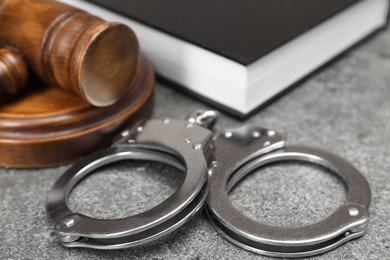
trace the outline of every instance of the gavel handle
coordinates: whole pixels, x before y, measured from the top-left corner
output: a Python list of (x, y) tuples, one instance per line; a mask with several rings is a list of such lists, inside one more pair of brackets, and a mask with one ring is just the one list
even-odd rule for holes
[(0, 51), (0, 93), (13, 94), (17, 92), (27, 84), (28, 76), (28, 70), (26, 64), (21, 56), (16, 50), (8, 48), (1, 48)]

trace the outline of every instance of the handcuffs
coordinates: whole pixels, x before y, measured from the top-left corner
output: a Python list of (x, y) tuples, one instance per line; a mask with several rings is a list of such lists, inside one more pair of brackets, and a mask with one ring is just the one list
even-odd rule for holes
[[(355, 168), (343, 159), (323, 151), (302, 147), (286, 146), (286, 140), (276, 132), (254, 126), (245, 126), (235, 130), (225, 132), (217, 137), (208, 129), (214, 122), (217, 113), (211, 111), (196, 111), (184, 120), (175, 120), (171, 119), (142, 121), (133, 128), (124, 131), (114, 141), (111, 147), (88, 156), (67, 170), (55, 183), (48, 195), (46, 207), (47, 213), (54, 226), (61, 243), (66, 247), (82, 247), (98, 249), (118, 249), (136, 246), (156, 240), (179, 228), (206, 204), (206, 210), (213, 225), (226, 239), (243, 248), (260, 254), (277, 257), (302, 257), (316, 255), (330, 250), (350, 240), (364, 235), (368, 229), (369, 217), (368, 210), (371, 198), (370, 186), (364, 176)], [(236, 184), (248, 174), (269, 163), (292, 160), (303, 161), (320, 165), (331, 170), (342, 178), (348, 188), (348, 200), (326, 219), (315, 224), (297, 228), (285, 228), (268, 226), (255, 221), (238, 212), (228, 198), (228, 194)], [(78, 182), (92, 172), (103, 166), (121, 160), (143, 160), (168, 164), (185, 172), (184, 181), (170, 197), (155, 207), (143, 213), (125, 218), (112, 220), (96, 219), (71, 211), (67, 205), (67, 199), (71, 191)]]

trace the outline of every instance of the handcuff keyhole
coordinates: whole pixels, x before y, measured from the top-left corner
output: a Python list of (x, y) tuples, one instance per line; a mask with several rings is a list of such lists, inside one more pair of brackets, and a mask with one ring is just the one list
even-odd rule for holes
[[(304, 162), (280, 162), (267, 165), (258, 169), (239, 182), (232, 190), (229, 194), (230, 200), (235, 208), (242, 214), (260, 223), (277, 227), (301, 227), (316, 223), (324, 219), (333, 213), (346, 201), (347, 195), (347, 188), (341, 179), (335, 174), (320, 166)], [(352, 214), (356, 214), (353, 210)]]
[(68, 200), (68, 206), (73, 211), (93, 218), (102, 219), (118, 219), (139, 214), (148, 210), (158, 205), (167, 199), (180, 185), (183, 182), (185, 174), (172, 166), (156, 162), (136, 161), (127, 160), (113, 163), (101, 168), (90, 174), (77, 185), (72, 191)]

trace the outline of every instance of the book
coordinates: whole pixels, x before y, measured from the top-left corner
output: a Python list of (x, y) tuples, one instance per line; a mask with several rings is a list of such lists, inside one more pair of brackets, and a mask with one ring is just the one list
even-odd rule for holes
[(244, 117), (346, 50), (387, 24), (389, 0), (210, 0), (167, 0), (163, 1), (155, 0), (90, 0), (86, 1), (70, 0), (61, 0), (67, 3), (109, 20), (125, 23), (135, 31), (140, 41), (142, 50), (152, 63), (159, 76), (195, 95), (201, 97), (226, 111)]

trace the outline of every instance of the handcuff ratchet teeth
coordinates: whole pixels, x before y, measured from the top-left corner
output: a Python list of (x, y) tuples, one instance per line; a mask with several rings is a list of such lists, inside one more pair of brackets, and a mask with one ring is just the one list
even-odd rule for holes
[[(218, 231), (231, 242), (243, 248), (260, 254), (277, 257), (302, 257), (316, 255), (332, 249), (350, 240), (364, 235), (368, 228), (369, 217), (368, 212), (371, 196), (369, 184), (362, 174), (346, 161), (332, 154), (311, 148), (286, 146), (286, 140), (276, 132), (254, 126), (246, 126), (222, 134), (215, 138), (209, 129), (216, 119), (216, 113), (212, 111), (196, 111), (184, 120), (150, 120), (142, 122), (130, 129), (123, 131), (121, 135), (114, 139), (112, 147), (92, 154), (74, 165), (57, 180), (48, 195), (46, 209), (48, 215), (62, 244), (67, 247), (84, 247), (98, 249), (116, 249), (136, 246), (150, 242), (162, 237), (182, 226), (199, 210), (207, 200), (207, 211), (211, 221)], [(228, 194), (241, 179), (258, 168), (271, 163), (292, 160), (303, 161), (317, 164), (329, 169), (342, 178), (348, 188), (348, 201), (326, 219), (313, 225), (297, 228), (272, 227), (255, 221), (238, 212), (230, 202)], [(112, 220), (96, 219), (71, 211), (67, 205), (67, 199), (71, 191), (79, 181), (101, 167), (120, 160), (142, 160), (165, 163), (186, 172), (184, 181), (170, 197), (155, 207), (143, 213), (125, 218)]]

